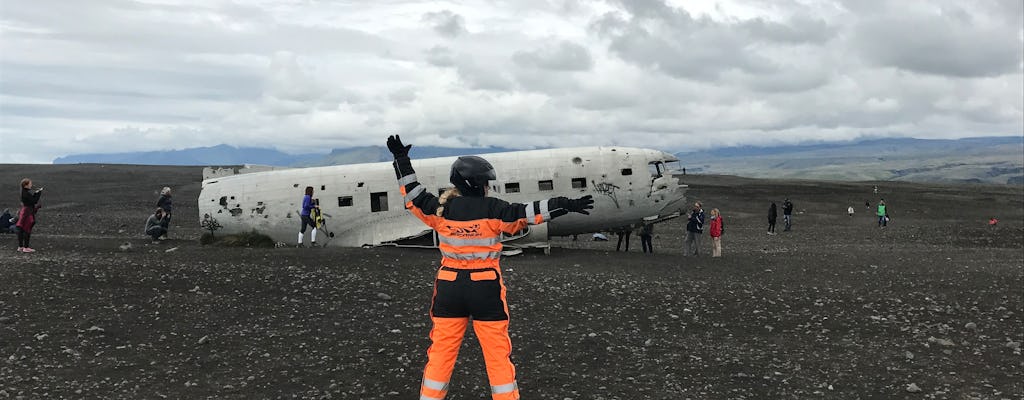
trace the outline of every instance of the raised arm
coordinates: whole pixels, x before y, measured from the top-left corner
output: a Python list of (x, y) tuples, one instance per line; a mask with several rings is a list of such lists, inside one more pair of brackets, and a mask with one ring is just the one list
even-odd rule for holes
[(394, 158), (393, 164), (400, 188), (400, 192), (403, 197), (403, 203), (410, 212), (430, 227), (434, 227), (440, 219), (435, 213), (439, 205), (437, 198), (422, 185), (418, 181), (410, 160), (408, 153), (412, 145), (404, 145), (398, 135), (388, 137), (387, 145)]
[(514, 234), (529, 225), (537, 225), (574, 211), (588, 216), (589, 210), (593, 208), (593, 201), (592, 196), (588, 195), (575, 199), (571, 199), (564, 197), (558, 197), (524, 204), (518, 203), (508, 203), (500, 200), (495, 202), (492, 211), (492, 216), (500, 220), (500, 231), (510, 234)]

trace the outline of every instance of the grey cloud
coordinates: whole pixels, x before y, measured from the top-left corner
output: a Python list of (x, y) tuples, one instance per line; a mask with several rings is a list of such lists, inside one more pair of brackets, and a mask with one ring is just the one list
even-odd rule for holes
[(457, 63), (456, 68), (461, 79), (466, 83), (469, 88), (482, 90), (509, 91), (513, 89), (514, 85), (512, 81), (502, 70), (476, 63), (470, 60)]
[(435, 32), (443, 36), (453, 38), (458, 36), (467, 32), (465, 25), (465, 19), (460, 15), (447, 10), (435, 12), (430, 12), (423, 15), (421, 20), (431, 25)]
[(266, 94), (284, 100), (303, 102), (319, 99), (326, 94), (326, 89), (318, 84), (299, 64), (298, 59), (293, 53), (279, 52), (273, 57), (269, 67), (269, 73), (266, 84)]
[(553, 44), (549, 44), (537, 49), (529, 51), (518, 51), (513, 54), (512, 59), (518, 66), (563, 71), (580, 71), (589, 70), (593, 64), (593, 60), (588, 50), (584, 47), (578, 44), (563, 40)]
[[(292, 24), (273, 21), (260, 9), (236, 5), (206, 6), (191, 4), (154, 6), (163, 16), (158, 24), (152, 21), (153, 9), (134, 2), (116, 1), (95, 7), (91, 2), (57, 2), (46, 0), (55, 5), (51, 8), (33, 2), (21, 7), (5, 7), (4, 16), (36, 30), (5, 32), (5, 41), (16, 40), (30, 41), (38, 46), (54, 43), (72, 42), (104, 52), (112, 51), (128, 53), (160, 53), (177, 52), (235, 54), (268, 54), (278, 51), (289, 51), (298, 53), (329, 52), (351, 52), (376, 53), (393, 45), (380, 37), (355, 30), (339, 27), (324, 27)], [(194, 16), (199, 10), (221, 19), (198, 22)], [(52, 12), (56, 8), (64, 12)]]
[(830, 40), (837, 32), (836, 28), (832, 27), (824, 20), (800, 17), (789, 20), (785, 24), (772, 22), (759, 18), (744, 22), (739, 26), (747, 31), (751, 38), (763, 39), (769, 41), (788, 43), (808, 43), (821, 44)]
[(454, 54), (449, 48), (442, 46), (434, 46), (424, 52), (427, 62), (432, 65), (440, 67), (451, 67), (455, 65)]
[(854, 41), (860, 52), (869, 60), (879, 65), (895, 67), (908, 71), (956, 77), (972, 77), (995, 76), (1019, 71), (1022, 58), (1022, 44), (1019, 38), (1019, 28), (1008, 25), (989, 25), (958, 12), (953, 15), (916, 15), (897, 18), (881, 17), (865, 21), (856, 27)]
[(388, 96), (389, 100), (394, 103), (408, 103), (412, 102), (416, 100), (418, 95), (417, 93), (417, 89), (413, 87), (407, 87), (391, 92)]
[(757, 42), (742, 31), (705, 18), (695, 20), (686, 11), (670, 8), (660, 1), (649, 1), (642, 3), (627, 2), (627, 10), (634, 14), (628, 19), (617, 13), (608, 13), (591, 24), (598, 35), (610, 40), (609, 51), (627, 62), (658, 70), (675, 77), (692, 79), (717, 80), (721, 73), (734, 69), (756, 74), (775, 71), (775, 63), (758, 53)]

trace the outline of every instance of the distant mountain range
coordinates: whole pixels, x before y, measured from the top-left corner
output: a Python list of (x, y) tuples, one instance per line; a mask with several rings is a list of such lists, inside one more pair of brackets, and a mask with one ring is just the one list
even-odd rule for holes
[[(738, 146), (697, 152), (676, 152), (688, 173), (724, 174), (759, 178), (780, 178), (857, 181), (876, 181), (898, 180), (928, 182), (977, 182), (1024, 185), (1024, 136), (1011, 137), (993, 137), (950, 140), (908, 139), (903, 138), (868, 140), (856, 142), (767, 147)], [(389, 161), (392, 157), (384, 146), (371, 146), (335, 149), (327, 154), (287, 154), (274, 149), (218, 146), (178, 150), (128, 153), (72, 155), (55, 159), (53, 164), (70, 164), (79, 163), (218, 166), (247, 164), (299, 167), (306, 167)], [(425, 158), (513, 151), (506, 148), (455, 148), (424, 146), (413, 146), (411, 154), (415, 158)]]
[[(217, 146), (163, 151), (71, 155), (54, 159), (53, 164), (75, 164), (82, 163), (115, 164), (219, 166), (249, 164), (295, 167), (308, 167), (390, 161), (392, 156), (385, 146), (372, 146), (335, 149), (327, 154), (288, 154), (274, 149), (239, 147), (224, 145)], [(411, 151), (411, 157), (426, 158), (514, 151), (510, 149), (494, 147), (486, 148), (455, 148), (424, 146), (414, 146)]]
[(991, 137), (948, 140), (912, 139), (906, 138), (867, 140), (858, 142), (760, 148), (747, 146), (715, 149), (701, 152), (677, 153), (688, 172), (734, 175), (758, 178), (781, 178), (856, 181), (973, 182), (1024, 185), (1024, 136), (1013, 137)]

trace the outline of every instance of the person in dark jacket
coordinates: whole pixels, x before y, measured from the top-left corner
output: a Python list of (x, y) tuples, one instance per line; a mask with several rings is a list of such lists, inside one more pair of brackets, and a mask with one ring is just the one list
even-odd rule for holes
[(684, 256), (691, 255), (697, 256), (699, 252), (700, 238), (703, 232), (703, 228), (705, 219), (705, 214), (701, 207), (701, 203), (696, 201), (689, 215), (686, 230), (686, 235), (684, 243)]
[(2, 214), (0, 214), (0, 233), (10, 233), (14, 232), (12, 228), (14, 227), (15, 220), (9, 209), (4, 209)]
[(632, 232), (631, 227), (627, 227), (619, 230), (616, 233), (618, 237), (618, 242), (616, 248), (616, 252), (621, 251), (623, 243), (625, 241), (625, 247), (624, 249), (627, 253), (629, 250), (629, 246), (630, 236)]
[(790, 231), (792, 223), (792, 212), (794, 207), (792, 202), (787, 198), (783, 205), (784, 227), (784, 231)]
[(147, 219), (145, 227), (145, 234), (152, 237), (154, 241), (156, 241), (167, 232), (167, 224), (170, 218), (170, 214), (166, 213), (163, 208), (157, 208), (154, 213)]
[(29, 178), (24, 178), (21, 182), (21, 199), (22, 207), (19, 213), (17, 222), (19, 247), (16, 251), (27, 253), (32, 253), (36, 251), (30, 246), (31, 233), (36, 221), (36, 214), (41, 207), (39, 203), (43, 187), (33, 191), (33, 183)]
[(160, 239), (167, 239), (167, 233), (169, 230), (169, 224), (172, 214), (173, 205), (172, 200), (171, 188), (165, 187), (161, 190), (161, 194), (157, 202), (157, 206), (164, 211), (164, 218), (162, 224), (164, 228), (164, 232)]
[(777, 207), (775, 202), (771, 202), (768, 213), (768, 228), (767, 235), (775, 235), (775, 227), (777, 219)]
[(639, 235), (641, 239), (642, 249), (644, 253), (653, 253), (652, 236), (653, 238), (653, 223), (644, 223), (641, 227), (639, 231)]

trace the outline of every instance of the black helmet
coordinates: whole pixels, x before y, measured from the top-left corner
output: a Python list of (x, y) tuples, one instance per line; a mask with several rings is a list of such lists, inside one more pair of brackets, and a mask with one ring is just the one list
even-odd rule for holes
[(475, 196), (482, 197), (485, 193), (485, 189), (488, 185), (488, 181), (496, 179), (494, 168), (489, 162), (482, 158), (477, 156), (460, 156), (453, 164), (451, 170), (450, 181), (460, 192), (463, 196)]

